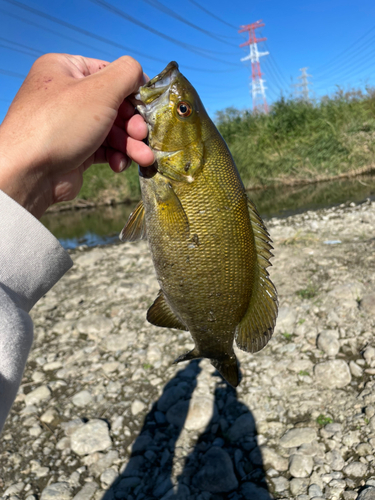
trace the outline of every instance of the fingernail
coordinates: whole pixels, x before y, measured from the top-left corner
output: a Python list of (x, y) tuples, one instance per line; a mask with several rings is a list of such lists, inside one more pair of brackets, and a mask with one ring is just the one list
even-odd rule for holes
[(127, 160), (123, 158), (122, 160), (121, 158), (120, 165), (120, 169), (119, 171), (121, 172), (125, 170), (130, 164), (131, 163)]

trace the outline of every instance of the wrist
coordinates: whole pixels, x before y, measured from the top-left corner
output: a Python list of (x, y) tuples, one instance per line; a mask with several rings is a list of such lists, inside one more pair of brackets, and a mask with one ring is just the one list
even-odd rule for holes
[(38, 219), (41, 217), (48, 207), (52, 204), (52, 200), (48, 200), (48, 194), (47, 183), (41, 174), (42, 170), (33, 159), (32, 148), (28, 148), (24, 146), (12, 144), (13, 141), (7, 140), (2, 125), (0, 128), (0, 189), (22, 206)]

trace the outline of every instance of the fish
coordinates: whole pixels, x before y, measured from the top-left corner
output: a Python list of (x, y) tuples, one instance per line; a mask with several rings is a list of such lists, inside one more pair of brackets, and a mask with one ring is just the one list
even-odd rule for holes
[(259, 351), (268, 343), (274, 331), (278, 308), (277, 291), (267, 272), (273, 254), (270, 236), (255, 206), (248, 197), (228, 147), (204, 107), (194, 87), (180, 72), (178, 64), (172, 61), (156, 76), (143, 85), (132, 98), (133, 103), (148, 125), (148, 144), (154, 153), (155, 161), (151, 167), (138, 167), (142, 199), (131, 214), (119, 237), (123, 241), (148, 240), (160, 290), (155, 300), (147, 312), (147, 319), (152, 325), (189, 331), (194, 341), (194, 349), (176, 358), (175, 363), (198, 358), (207, 358), (229, 384), (236, 388), (240, 380), (239, 365), (233, 348), (234, 340), (240, 349), (252, 353)]

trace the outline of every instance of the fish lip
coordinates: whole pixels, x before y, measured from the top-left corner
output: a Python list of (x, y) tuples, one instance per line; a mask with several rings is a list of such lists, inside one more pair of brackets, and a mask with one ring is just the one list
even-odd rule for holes
[(166, 93), (173, 83), (179, 72), (179, 66), (174, 60), (167, 65), (165, 69), (138, 89), (137, 93), (131, 95), (129, 99), (146, 121), (148, 123), (147, 115), (150, 115), (157, 105), (161, 97)]

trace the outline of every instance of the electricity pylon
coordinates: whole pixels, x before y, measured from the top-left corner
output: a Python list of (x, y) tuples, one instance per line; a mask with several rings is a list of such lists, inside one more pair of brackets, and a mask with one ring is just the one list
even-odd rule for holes
[(298, 90), (296, 90), (296, 94), (304, 101), (306, 102), (310, 102), (309, 91), (309, 85), (312, 85), (312, 83), (308, 81), (308, 77), (312, 77), (312, 75), (307, 74), (307, 67), (299, 69), (303, 73), (298, 78), (302, 82), (294, 85)]
[(261, 72), (259, 58), (269, 54), (269, 52), (259, 52), (258, 49), (257, 43), (267, 40), (267, 38), (257, 38), (256, 35), (255, 30), (264, 26), (261, 20), (248, 25), (242, 25), (238, 33), (248, 32), (249, 36), (249, 40), (241, 44), (240, 47), (248, 46), (250, 47), (250, 51), (249, 55), (241, 59), (241, 61), (245, 61), (250, 60), (252, 72), (251, 77), (252, 78), (251, 85), (251, 90), (253, 107), (253, 111), (256, 112), (262, 111), (268, 114), (268, 107), (265, 92), (266, 88), (264, 85), (265, 80), (262, 79), (262, 74)]

